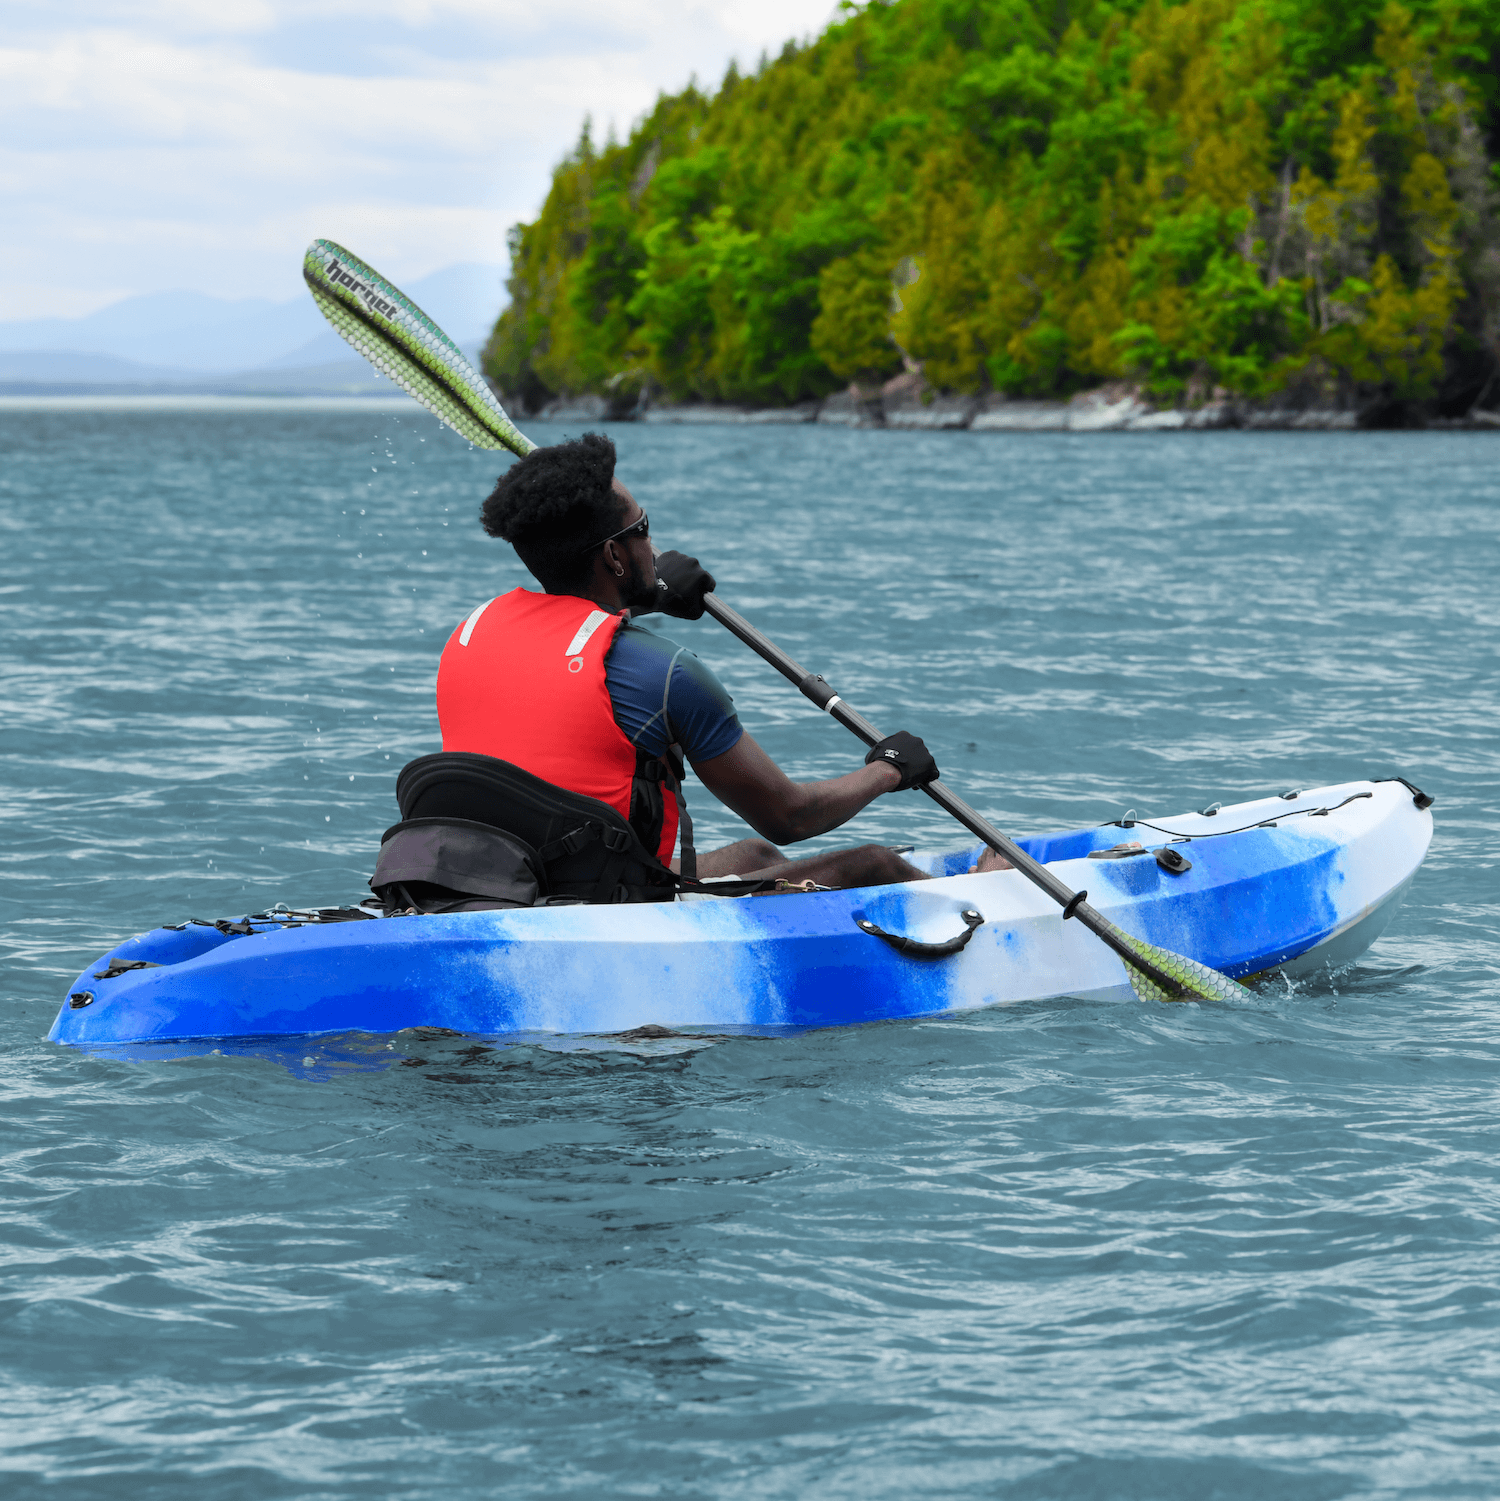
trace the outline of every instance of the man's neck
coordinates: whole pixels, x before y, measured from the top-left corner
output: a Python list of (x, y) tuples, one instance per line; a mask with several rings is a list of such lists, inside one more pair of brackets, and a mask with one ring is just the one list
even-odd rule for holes
[(577, 590), (550, 590), (544, 591), (550, 595), (583, 599), (610, 613), (619, 614), (625, 607), (616, 590), (603, 590), (595, 589), (591, 593), (578, 588)]

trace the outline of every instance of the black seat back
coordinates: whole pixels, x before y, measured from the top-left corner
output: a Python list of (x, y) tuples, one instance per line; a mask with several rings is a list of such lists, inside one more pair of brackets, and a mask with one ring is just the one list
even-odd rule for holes
[(625, 817), (604, 802), (557, 787), (504, 760), (470, 752), (442, 752), (421, 757), (407, 764), (398, 775), (397, 798), (403, 820), (453, 820), (483, 824), (505, 832), (535, 851), (547, 894), (593, 902), (672, 900), (680, 882), (641, 841)]

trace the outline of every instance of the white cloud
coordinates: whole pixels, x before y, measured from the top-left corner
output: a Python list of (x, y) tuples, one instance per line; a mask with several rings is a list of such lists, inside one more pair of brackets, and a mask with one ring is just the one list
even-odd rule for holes
[(0, 248), (0, 318), (79, 314), (124, 294), (180, 287), (276, 297), (295, 296), (302, 249), (317, 234), (340, 239), (400, 281), (455, 261), (503, 261), (505, 228), (539, 208), (553, 164), (574, 144), (584, 115), (623, 131), (664, 90), (680, 89), (691, 74), (715, 83), (732, 56), (751, 66), (759, 52), (821, 29), (832, 6), (775, 0), (755, 8), (725, 0), (564, 0), (548, 7), (502, 0), (310, 0), (296, 6), (264, 0), (168, 0), (47, 6), (22, 0), (12, 11), (0, 60), (0, 186), (8, 229)]

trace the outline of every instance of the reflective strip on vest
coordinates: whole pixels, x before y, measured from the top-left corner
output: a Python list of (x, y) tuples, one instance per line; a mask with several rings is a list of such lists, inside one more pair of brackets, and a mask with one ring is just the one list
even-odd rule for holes
[[(437, 681), (437, 707), (444, 751), (475, 752), (501, 758), (555, 785), (606, 802), (628, 820), (638, 752), (615, 721), (605, 675), (605, 659), (628, 615), (605, 612), (586, 599), (517, 589), (479, 606), (451, 636), (440, 659)], [(664, 819), (658, 855), (666, 864), (674, 852), (678, 827), (677, 799), (663, 787)]]
[(459, 644), (464, 647), (468, 646), (474, 628), (488, 607), (495, 601), (491, 600), (478, 606), (466, 619), (459, 634)]
[(595, 609), (586, 619), (565, 649), (565, 656), (572, 657), (579, 655), (599, 626), (612, 617), (609, 612)]

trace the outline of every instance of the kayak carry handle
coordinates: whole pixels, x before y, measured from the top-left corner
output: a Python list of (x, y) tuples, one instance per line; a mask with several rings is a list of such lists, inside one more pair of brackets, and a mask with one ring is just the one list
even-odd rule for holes
[(963, 933), (940, 943), (929, 943), (888, 932), (869, 920), (862, 918), (856, 919), (856, 925), (867, 934), (880, 938), (903, 955), (920, 958), (941, 958), (950, 956), (963, 950), (986, 919), (976, 909), (967, 909), (960, 914), (966, 926)]

